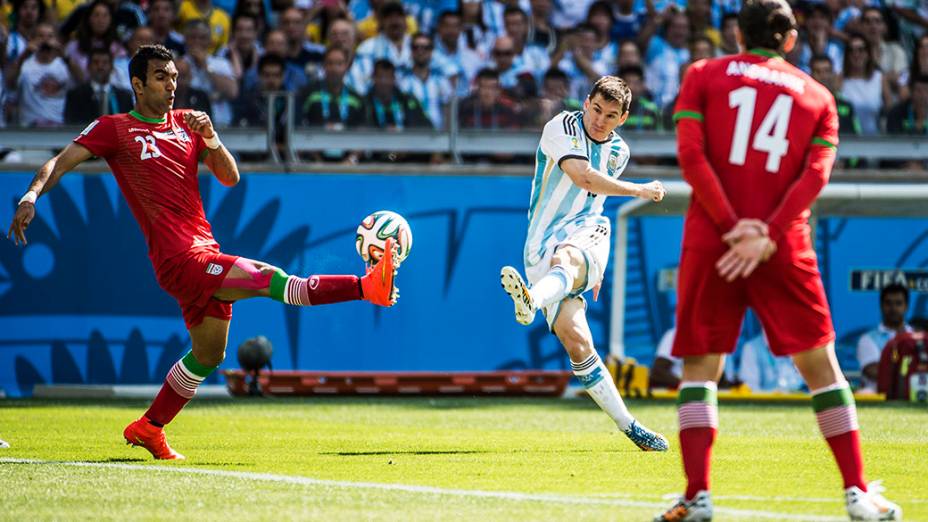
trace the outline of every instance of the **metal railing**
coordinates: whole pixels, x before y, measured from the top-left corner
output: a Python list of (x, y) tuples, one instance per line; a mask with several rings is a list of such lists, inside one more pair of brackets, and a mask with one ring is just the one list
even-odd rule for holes
[[(337, 131), (315, 127), (297, 126), (296, 106), (294, 93), (274, 93), (267, 97), (267, 118), (264, 127), (226, 127), (220, 129), (223, 143), (236, 154), (265, 155), (272, 164), (291, 164), (297, 162), (302, 154), (351, 149), (369, 152), (436, 153), (448, 154), (455, 163), (461, 163), (464, 156), (502, 154), (534, 156), (541, 129), (509, 130), (483, 130), (461, 129), (456, 113), (457, 99), (452, 100), (447, 130), (406, 129), (399, 131), (386, 131), (382, 129), (362, 128)], [(928, 136), (863, 136), (842, 137), (838, 157), (870, 160), (928, 160)], [(62, 127), (53, 129), (13, 128), (0, 128), (0, 149), (29, 150), (59, 150), (81, 131), (81, 127)], [(643, 132), (627, 130), (620, 132), (636, 157), (676, 158), (675, 135), (669, 132)], [(286, 125), (276, 125), (275, 102), (280, 96), (286, 99)]]

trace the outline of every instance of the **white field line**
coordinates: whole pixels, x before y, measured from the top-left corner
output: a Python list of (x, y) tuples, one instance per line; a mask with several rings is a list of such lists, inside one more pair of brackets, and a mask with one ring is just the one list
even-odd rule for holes
[[(720, 495), (712, 493), (712, 498), (714, 501), (723, 500), (733, 500), (767, 502), (782, 503), (810, 503), (841, 504), (842, 499), (839, 495), (831, 498), (819, 497), (766, 496), (748, 495)], [(668, 501), (678, 497), (679, 493), (657, 494), (638, 494), (634, 495), (627, 493), (597, 493), (595, 494), (590, 494), (590, 497), (599, 498), (628, 498), (632, 497), (641, 498), (660, 498)], [(928, 503), (928, 499), (924, 498), (906, 499), (903, 504), (924, 504)]]
[[(456, 489), (399, 484), (329, 480), (308, 477), (263, 473), (166, 466), (66, 461), (51, 461), (32, 459), (0, 458), (0, 464), (27, 464), (113, 469), (132, 471), (156, 472), (197, 475), (265, 482), (271, 482), (305, 486), (319, 486), (336, 488), (373, 490), (477, 498), (487, 498), (511, 501), (540, 502), (587, 505), (603, 505), (662, 509), (668, 507), (668, 503), (623, 499), (615, 499), (549, 494), (538, 494), (517, 492)], [(715, 507), (716, 514), (748, 519), (790, 520), (823, 522), (846, 521), (844, 517), (793, 514), (767, 511)]]

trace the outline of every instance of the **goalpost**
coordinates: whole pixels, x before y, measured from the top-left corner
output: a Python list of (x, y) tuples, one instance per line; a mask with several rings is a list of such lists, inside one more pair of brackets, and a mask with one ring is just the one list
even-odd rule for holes
[[(812, 210), (812, 219), (820, 217), (928, 217), (928, 184), (904, 183), (866, 183), (832, 182), (824, 188)], [(663, 202), (657, 203), (649, 200), (633, 199), (621, 205), (618, 210), (614, 230), (614, 269), (609, 336), (609, 353), (622, 360), (625, 354), (625, 325), (626, 297), (625, 293), (627, 276), (628, 224), (631, 218), (647, 216), (678, 216), (686, 213), (691, 193), (691, 187), (683, 181), (667, 181), (665, 185), (667, 192)]]

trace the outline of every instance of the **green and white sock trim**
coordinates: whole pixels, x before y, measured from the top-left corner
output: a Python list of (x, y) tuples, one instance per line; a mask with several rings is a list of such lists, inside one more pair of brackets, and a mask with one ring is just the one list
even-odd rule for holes
[(701, 382), (697, 381), (687, 381), (680, 384), (678, 395), (678, 417), (680, 430), (695, 428), (718, 428), (717, 391), (717, 384), (712, 381)]
[(194, 396), (198, 387), (216, 368), (205, 366), (198, 362), (191, 351), (190, 351), (172, 367), (167, 376), (166, 380), (175, 392), (179, 395), (185, 398), (190, 399)]
[(821, 432), (826, 439), (859, 429), (854, 398), (847, 382), (840, 382), (827, 387), (812, 391), (812, 403)]

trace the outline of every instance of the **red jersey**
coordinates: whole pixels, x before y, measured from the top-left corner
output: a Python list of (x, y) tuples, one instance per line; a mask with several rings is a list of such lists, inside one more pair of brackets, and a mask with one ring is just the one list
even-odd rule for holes
[(811, 247), (808, 224), (809, 208), (827, 182), (838, 141), (838, 118), (833, 95), (823, 86), (781, 58), (761, 49), (752, 52), (697, 62), (688, 68), (675, 108), (674, 120), (678, 122), (678, 155), (684, 178), (693, 186), (693, 197), (685, 220), (684, 247), (722, 248), (721, 235), (731, 229), (740, 218), (757, 218), (770, 224), (771, 238), (778, 239), (780, 249), (807, 251)]
[(135, 112), (102, 116), (86, 127), (74, 141), (107, 162), (145, 237), (152, 263), (156, 269), (167, 259), (196, 247), (204, 247), (208, 250), (218, 251), (218, 244), (213, 237), (210, 225), (206, 219), (198, 186), (198, 162), (200, 155), (206, 148), (203, 138), (190, 130), (182, 117), (188, 110), (170, 110), (162, 121), (145, 118)]

